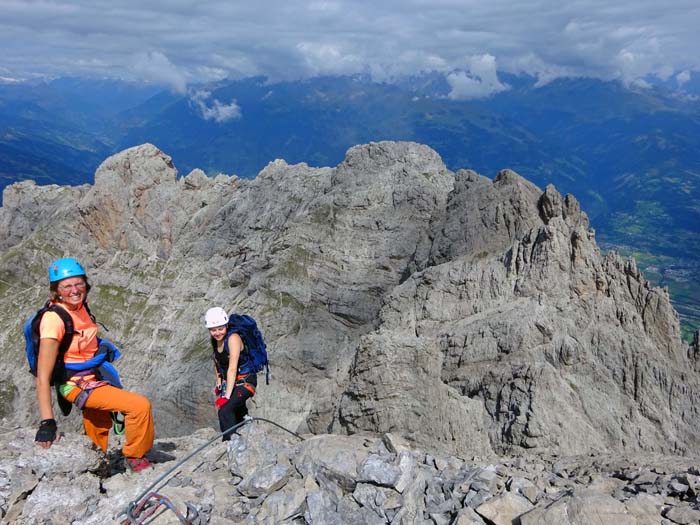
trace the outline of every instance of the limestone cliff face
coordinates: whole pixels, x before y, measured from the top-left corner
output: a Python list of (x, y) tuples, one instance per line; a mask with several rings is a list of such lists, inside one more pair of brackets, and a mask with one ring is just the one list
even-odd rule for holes
[(132, 148), (106, 160), (97, 171), (94, 185), (68, 188), (20, 183), (6, 188), (0, 213), (0, 347), (5, 357), (0, 369), (0, 413), (6, 425), (30, 424), (36, 419), (33, 384), (23, 361), (21, 323), (47, 296), (45, 268), (56, 256), (75, 255), (90, 269), (92, 311), (111, 330), (102, 334), (122, 346), (125, 356), (119, 364), (125, 385), (152, 398), (158, 435), (180, 435), (216, 421), (211, 397), (212, 367), (202, 315), (213, 304), (255, 315), (268, 340), (272, 364), (272, 384), (261, 386), (252, 410), (303, 431), (347, 433), (397, 432), (423, 446), (438, 445), (456, 453), (531, 449), (574, 452), (624, 449), (682, 453), (697, 446), (700, 427), (694, 406), (700, 390), (695, 365), (679, 335), (678, 319), (664, 290), (651, 288), (632, 261), (599, 252), (586, 216), (572, 196), (561, 197), (551, 185), (543, 191), (508, 169), (491, 180), (470, 171), (449, 172), (435, 152), (419, 144), (386, 142), (353, 147), (339, 166), (325, 169), (273, 161), (252, 181), (221, 175), (210, 179), (197, 170), (180, 179), (169, 157), (150, 144)]
[(444, 222), (436, 231), (432, 259), (436, 264), (414, 274), (387, 296), (378, 331), (363, 338), (340, 409), (340, 421), (350, 430), (386, 431), (399, 427), (419, 442), (440, 441), (464, 453), (477, 444), (503, 451), (526, 449), (586, 452), (624, 448), (687, 452), (696, 444), (697, 375), (689, 371), (687, 352), (679, 340), (678, 322), (665, 291), (650, 287), (631, 260), (623, 261), (615, 254), (601, 255), (587, 220), (572, 196), (561, 197), (551, 185), (542, 193), (511, 172), (503, 172), (492, 182), (468, 172), (459, 173)]

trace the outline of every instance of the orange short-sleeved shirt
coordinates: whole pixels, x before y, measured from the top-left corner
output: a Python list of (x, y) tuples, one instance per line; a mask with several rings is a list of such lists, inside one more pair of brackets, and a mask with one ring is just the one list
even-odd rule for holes
[[(66, 352), (64, 358), (65, 363), (78, 363), (86, 361), (92, 358), (97, 351), (98, 347), (97, 337), (98, 327), (92, 319), (83, 305), (78, 311), (74, 312), (68, 309), (64, 308), (70, 315), (72, 319), (75, 333), (70, 346)], [(65, 334), (65, 327), (63, 322), (59, 316), (54, 312), (49, 311), (43, 315), (40, 324), (40, 339), (53, 339), (61, 341)], [(58, 306), (63, 307), (60, 303)]]

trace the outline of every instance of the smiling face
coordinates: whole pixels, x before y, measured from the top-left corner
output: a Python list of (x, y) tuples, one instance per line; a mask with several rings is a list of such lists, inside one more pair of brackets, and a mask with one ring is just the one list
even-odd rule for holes
[(76, 310), (80, 308), (85, 300), (87, 293), (87, 284), (85, 278), (82, 276), (77, 276), (64, 279), (58, 282), (57, 288), (58, 298), (66, 307), (72, 310)]
[(212, 337), (217, 341), (221, 341), (223, 340), (225, 336), (227, 331), (227, 326), (225, 325), (224, 325), (208, 329), (211, 336)]

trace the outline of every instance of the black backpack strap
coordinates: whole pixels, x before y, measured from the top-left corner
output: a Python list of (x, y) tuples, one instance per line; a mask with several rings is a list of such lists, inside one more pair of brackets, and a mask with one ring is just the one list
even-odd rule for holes
[(57, 305), (51, 305), (46, 309), (55, 313), (60, 317), (64, 324), (65, 328), (65, 333), (63, 338), (59, 344), (59, 357), (62, 357), (66, 352), (70, 346), (75, 333), (72, 318), (68, 312), (63, 308)]
[(32, 336), (34, 340), (34, 347), (37, 354), (36, 358), (38, 359), (38, 354), (40, 346), (40, 323), (45, 313), (50, 311), (56, 313), (63, 322), (65, 329), (65, 333), (63, 339), (59, 342), (58, 355), (51, 378), (52, 384), (65, 381), (65, 370), (63, 357), (70, 346), (75, 333), (72, 319), (69, 313), (64, 309), (56, 305), (52, 305), (48, 301), (37, 313), (32, 323)]

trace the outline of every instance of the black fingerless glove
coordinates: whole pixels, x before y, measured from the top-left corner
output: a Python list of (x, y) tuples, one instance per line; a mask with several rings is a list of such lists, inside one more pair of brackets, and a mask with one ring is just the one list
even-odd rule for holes
[(55, 419), (46, 419), (41, 421), (40, 426), (37, 432), (35, 439), (36, 442), (51, 442), (55, 441), (56, 437), (57, 429), (57, 425)]

